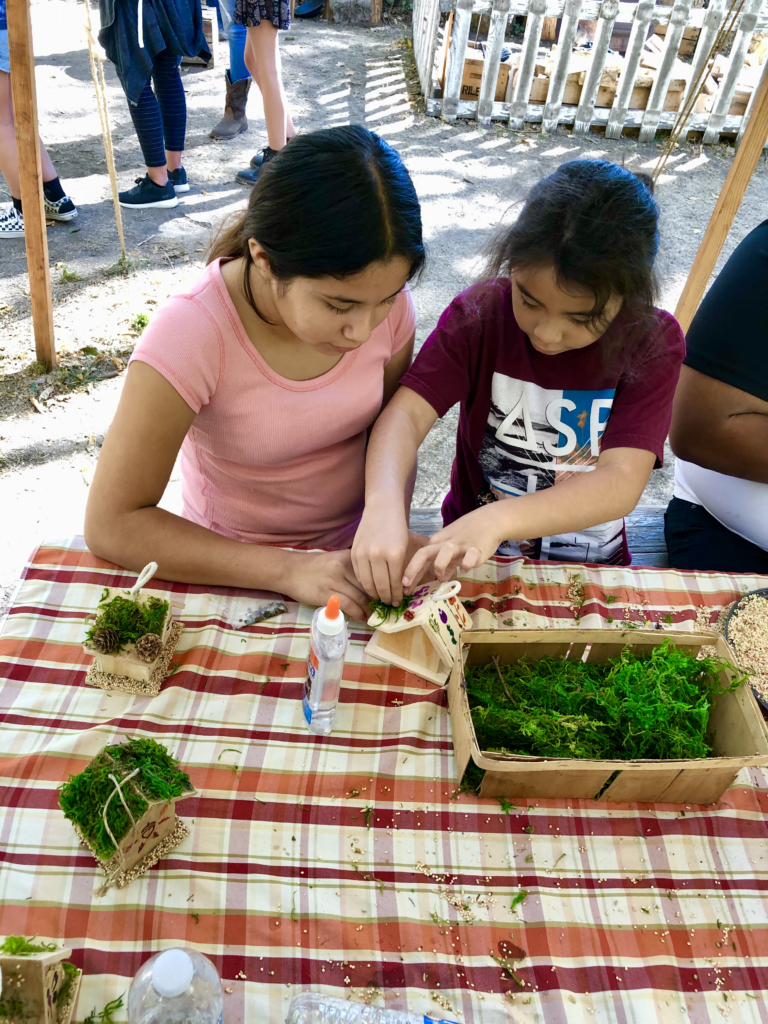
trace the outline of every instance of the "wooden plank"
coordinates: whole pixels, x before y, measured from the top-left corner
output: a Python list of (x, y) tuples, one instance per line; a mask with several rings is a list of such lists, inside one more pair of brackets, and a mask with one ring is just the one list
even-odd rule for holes
[(656, 74), (642, 122), (639, 138), (641, 143), (650, 142), (654, 139), (672, 76), (680, 44), (690, 11), (690, 0), (675, 0), (669, 26), (665, 36), (660, 67)]
[[(546, 132), (553, 132), (557, 129), (568, 70), (582, 5), (582, 0), (567, 0), (561, 25), (557, 56), (550, 82), (547, 98), (542, 117), (542, 129)], [(653, 4), (653, 0), (645, 1)]]
[(523, 44), (509, 117), (510, 128), (520, 129), (524, 127), (527, 108), (543, 26), (544, 15), (547, 9), (546, 0), (530, 0)]
[(440, 15), (440, 0), (415, 0), (413, 16), (413, 37), (414, 51), (420, 82), (422, 94), (427, 97), (432, 94), (434, 71), (435, 55), (438, 42)]
[(728, 71), (723, 76), (717, 96), (702, 141), (707, 144), (716, 142), (722, 129), (722, 125), (730, 107), (739, 77), (740, 77), (757, 19), (757, 14), (760, 8), (760, 0), (747, 0), (740, 19), (730, 54)]
[[(581, 16), (582, 20), (597, 20), (602, 0), (584, 0)], [(687, 28), (703, 28), (707, 10), (693, 5), (686, 24)], [(620, 2), (617, 21), (621, 23), (631, 23), (635, 14), (636, 4), (627, 2)], [(654, 23), (660, 25), (668, 25), (674, 8), (660, 4), (656, 8), (653, 19)], [(567, 0), (549, 0), (546, 13), (547, 17), (563, 17)], [(761, 32), (768, 32), (768, 4), (763, 0), (754, 31)], [(510, 18), (528, 15), (528, 0), (512, 0), (510, 11)], [(491, 9), (491, 0), (476, 0), (474, 9), (475, 13), (488, 13)], [(441, 10), (446, 13), (455, 8), (452, 0), (441, 0)]]
[[(529, 103), (524, 118), (525, 122), (534, 124), (542, 121), (544, 105)], [(558, 125), (574, 125), (577, 108), (576, 105), (562, 105)], [(722, 129), (725, 134), (736, 135), (743, 121), (743, 115), (728, 115)], [(476, 115), (477, 101), (459, 101), (457, 115), (462, 118), (474, 119)], [(610, 108), (595, 108), (592, 120), (592, 127), (607, 126), (610, 114)], [(506, 102), (494, 102), (492, 120), (507, 121), (509, 114), (510, 104)], [(658, 129), (671, 129), (676, 121), (677, 111), (663, 111), (659, 118)], [(708, 113), (694, 115), (688, 125), (688, 130), (704, 131), (709, 119)], [(626, 114), (625, 127), (640, 127), (644, 111), (630, 109)], [(440, 116), (441, 102), (438, 98), (426, 101), (426, 113), (430, 116)]]
[(650, 22), (655, 10), (655, 0), (640, 0), (633, 21), (624, 63), (605, 133), (607, 138), (619, 138), (626, 124), (627, 114)]
[(501, 59), (501, 54), (505, 39), (505, 34), (510, 6), (510, 0), (493, 0), (490, 26), (488, 34), (488, 44), (486, 49), (477, 107), (477, 119), (482, 126), (490, 124), (493, 111), (493, 106)]
[(711, 0), (710, 5), (706, 12), (704, 24), (699, 36), (693, 58), (691, 76), (686, 86), (681, 102), (681, 109), (685, 104), (693, 87), (696, 82), (701, 71), (709, 56), (710, 51), (722, 23), (725, 14), (726, 0)]
[(35, 71), (29, 0), (7, 0), (7, 18), (15, 131), (20, 178), (31, 305), (37, 361), (48, 367), (55, 366), (56, 359), (49, 260), (43, 195), (36, 94)]
[[(442, 118), (447, 121), (454, 121), (457, 117), (463, 71), (469, 37), (474, 0), (457, 0), (452, 34), (449, 47), (448, 64), (441, 107)], [(474, 109), (476, 115), (476, 103), (473, 103)]]
[(589, 131), (595, 107), (595, 102), (605, 63), (606, 56), (619, 8), (618, 0), (602, 0), (597, 28), (591, 52), (591, 57), (576, 115), (574, 130), (575, 134), (584, 134)]
[[(740, 145), (755, 103), (761, 84), (768, 74), (768, 58), (764, 60), (760, 79), (753, 91), (748, 102), (746, 110), (735, 142), (736, 146)], [(766, 145), (768, 145), (767, 139)]]
[(763, 74), (756, 96), (752, 112), (740, 144), (721, 190), (674, 314), (685, 334), (704, 294), (705, 289), (768, 137), (768, 75)]

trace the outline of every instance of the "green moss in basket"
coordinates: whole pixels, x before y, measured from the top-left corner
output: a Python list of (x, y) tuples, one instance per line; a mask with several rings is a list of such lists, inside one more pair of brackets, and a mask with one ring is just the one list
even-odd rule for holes
[(381, 623), (388, 622), (392, 617), (396, 623), (403, 615), (413, 600), (413, 595), (404, 595), (401, 603), (397, 606), (386, 604), (377, 599), (370, 602), (369, 606), (372, 613), (377, 613), (381, 620)]
[(474, 666), (466, 670), (467, 694), (479, 746), (483, 750), (536, 756), (620, 760), (705, 758), (712, 752), (706, 736), (710, 710), (716, 694), (737, 688), (744, 678), (737, 678), (724, 689), (718, 675), (727, 664), (720, 658), (695, 659), (666, 641), (641, 659), (628, 650), (604, 664), (550, 657), (534, 660), (524, 658), (511, 665)]
[(105, 588), (98, 607), (98, 611), (86, 635), (87, 642), (91, 643), (95, 631), (106, 628), (113, 629), (118, 633), (120, 640), (119, 646), (115, 650), (115, 654), (129, 643), (133, 643), (142, 636), (148, 633), (162, 635), (169, 608), (169, 601), (152, 596), (140, 603), (122, 595), (117, 595), (109, 599), (109, 590)]
[(108, 746), (79, 774), (71, 777), (62, 787), (59, 802), (65, 817), (77, 825), (97, 855), (105, 861), (115, 853), (115, 846), (104, 823), (104, 808), (107, 803), (107, 821), (113, 836), (118, 843), (127, 835), (131, 827), (131, 820), (118, 796), (110, 774), (120, 781), (137, 769), (139, 773), (121, 790), (134, 819), (138, 821), (153, 800), (171, 800), (193, 790), (189, 776), (178, 767), (178, 763), (162, 745), (150, 739), (140, 738), (123, 744)]

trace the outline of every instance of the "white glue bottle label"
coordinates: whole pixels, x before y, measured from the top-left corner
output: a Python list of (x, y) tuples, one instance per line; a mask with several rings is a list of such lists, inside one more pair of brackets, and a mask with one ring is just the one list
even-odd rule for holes
[(331, 732), (338, 702), (345, 656), (348, 643), (348, 633), (344, 616), (340, 609), (338, 596), (334, 595), (329, 599), (326, 607), (317, 609), (313, 616), (310, 637), (310, 650), (308, 659), (303, 701), (303, 711), (310, 732), (317, 735), (327, 735)]

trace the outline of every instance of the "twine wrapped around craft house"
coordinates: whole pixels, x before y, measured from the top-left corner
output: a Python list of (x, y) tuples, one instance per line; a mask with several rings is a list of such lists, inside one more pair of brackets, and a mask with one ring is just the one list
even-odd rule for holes
[(122, 744), (105, 747), (77, 776), (71, 776), (61, 789), (60, 806), (72, 824), (78, 837), (90, 850), (104, 871), (105, 881), (94, 895), (101, 896), (113, 885), (121, 888), (143, 874), (168, 852), (180, 844), (189, 834), (189, 828), (176, 816), (176, 801), (196, 794), (189, 777), (162, 745), (150, 739), (139, 738)]

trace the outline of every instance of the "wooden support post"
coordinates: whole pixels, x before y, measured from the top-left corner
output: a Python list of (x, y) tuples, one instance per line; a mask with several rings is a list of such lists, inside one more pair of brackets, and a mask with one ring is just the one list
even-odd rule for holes
[(30, 0), (7, 0), (6, 7), (10, 57), (11, 79), (18, 161), (19, 166), (31, 305), (37, 361), (49, 367), (56, 365), (50, 273), (43, 194), (36, 96), (35, 74), (30, 11)]
[(675, 316), (685, 334), (689, 327), (703, 296), (710, 277), (768, 137), (768, 75), (763, 75), (753, 105), (752, 112), (706, 229), (675, 311)]

